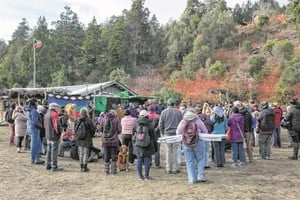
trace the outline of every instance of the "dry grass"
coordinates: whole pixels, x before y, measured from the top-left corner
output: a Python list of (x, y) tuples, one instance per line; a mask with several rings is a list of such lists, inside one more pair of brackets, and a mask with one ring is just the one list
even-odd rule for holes
[[(78, 162), (67, 158), (59, 158), (59, 165), (64, 167), (65, 171), (61, 172), (53, 173), (46, 171), (44, 167), (30, 164), (29, 153), (19, 154), (16, 153), (16, 148), (7, 145), (7, 127), (0, 127), (0, 154), (1, 158), (0, 163), (0, 199), (20, 199), (24, 200), (39, 199), (148, 199), (237, 199), (298, 199), (300, 180), (299, 181), (300, 174), (299, 170), (300, 166), (300, 161), (291, 161), (286, 158), (291, 154), (292, 149), (286, 147), (286, 132), (284, 132), (282, 137), (284, 141), (283, 148), (279, 149), (272, 149), (272, 160), (258, 160), (241, 168), (232, 168), (231, 165), (230, 153), (226, 153), (228, 163), (225, 168), (219, 169), (213, 167), (206, 171), (206, 177), (210, 179), (209, 183), (189, 185), (187, 181), (187, 176), (185, 168), (182, 169), (182, 173), (175, 175), (166, 175), (163, 168), (159, 169), (152, 168), (150, 173), (154, 180), (144, 181), (138, 180), (136, 171), (132, 165), (129, 172), (121, 172), (114, 176), (110, 175), (107, 176), (102, 173), (102, 161), (89, 164), (90, 172), (86, 173), (80, 173), (79, 170)], [(99, 138), (95, 138), (95, 144), (99, 146)], [(164, 155), (162, 155), (162, 161), (164, 165)], [(257, 149), (255, 149), (255, 155), (257, 155)]]

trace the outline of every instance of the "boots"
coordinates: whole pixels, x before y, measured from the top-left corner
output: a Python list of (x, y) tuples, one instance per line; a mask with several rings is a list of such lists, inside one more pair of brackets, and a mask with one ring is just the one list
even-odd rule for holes
[(109, 163), (104, 163), (104, 172), (107, 176), (109, 173), (109, 167), (110, 163), (108, 162)]
[(84, 164), (80, 164), (80, 172), (84, 172)]
[(22, 153), (22, 152), (20, 147), (17, 148), (17, 153)]
[(299, 143), (297, 144), (298, 143), (294, 143), (293, 152), (293, 156), (289, 157), (289, 159), (294, 160), (298, 160), (298, 155), (299, 147)]
[(84, 164), (83, 167), (83, 172), (87, 172), (90, 171), (88, 167), (87, 168), (87, 164)]
[(111, 172), (112, 174), (116, 174), (117, 172), (116, 162), (114, 161), (115, 162), (111, 162)]

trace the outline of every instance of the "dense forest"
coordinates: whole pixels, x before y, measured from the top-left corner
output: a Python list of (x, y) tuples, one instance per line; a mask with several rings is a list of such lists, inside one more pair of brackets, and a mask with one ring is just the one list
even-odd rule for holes
[(116, 79), (128, 85), (139, 94), (146, 95), (156, 95), (165, 99), (173, 95), (177, 100), (194, 101), (218, 101), (240, 99), (274, 100), (283, 102), (292, 97), (300, 97), (300, 46), (299, 42), (300, 30), (300, 2), (296, 0), (291, 0), (289, 5), (281, 7), (276, 0), (260, 0), (253, 3), (249, 1), (243, 5), (236, 4), (235, 8), (229, 8), (224, 0), (187, 0), (186, 7), (179, 20), (170, 21), (165, 24), (160, 24), (157, 19), (144, 4), (145, 0), (133, 0), (130, 10), (124, 10), (120, 16), (111, 16), (107, 22), (99, 24), (94, 17), (86, 26), (79, 21), (79, 16), (67, 5), (57, 21), (52, 21), (50, 30), (46, 17), (40, 16), (35, 27), (30, 29), (26, 17), (22, 19), (7, 45), (4, 40), (0, 40), (0, 81), (1, 87), (9, 88), (16, 87), (33, 87), (33, 42), (35, 38), (43, 41), (43, 47), (36, 49), (36, 87), (43, 87), (69, 85), (101, 82)]

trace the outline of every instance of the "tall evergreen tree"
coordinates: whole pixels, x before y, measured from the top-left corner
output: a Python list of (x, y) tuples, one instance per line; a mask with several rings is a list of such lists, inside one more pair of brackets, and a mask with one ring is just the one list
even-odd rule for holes
[(67, 76), (68, 80), (72, 83), (76, 83), (81, 75), (85, 69), (80, 67), (80, 61), (82, 57), (82, 52), (81, 50), (83, 43), (85, 35), (83, 28), (83, 26), (79, 21), (77, 14), (72, 11), (70, 7), (64, 6), (65, 12), (61, 13), (60, 20), (52, 23), (55, 28), (53, 31), (53, 40), (55, 47), (54, 46), (57, 55), (61, 60), (60, 66), (65, 65), (66, 67)]
[[(83, 43), (84, 65), (86, 69), (87, 70), (83, 71), (85, 77), (89, 75), (93, 72), (93, 69), (98, 69), (96, 70), (102, 71), (100, 63), (101, 59), (101, 55), (103, 54), (101, 46), (100, 35), (101, 37), (101, 30), (100, 25), (98, 25), (95, 17), (93, 17), (92, 21), (89, 23), (87, 28), (86, 33), (85, 39)], [(87, 78), (87, 82), (91, 81), (88, 79)], [(93, 82), (96, 80), (91, 80)]]
[[(9, 41), (9, 45), (7, 49), (7, 53), (2, 62), (1, 61), (0, 70), (1, 71), (0, 78), (0, 82), (1, 82), (7, 86), (7, 87), (20, 86), (19, 83), (20, 79), (18, 75), (18, 74), (21, 70), (22, 66), (21, 52), (23, 47), (26, 43), (28, 39), (29, 35), (29, 28), (27, 20), (24, 17), (21, 22), (19, 24), (16, 30), (12, 35), (12, 39), (13, 40)], [(27, 85), (21, 85), (25, 87)]]
[(150, 34), (149, 17), (150, 12), (149, 12), (148, 8), (145, 8), (144, 5), (145, 0), (133, 0), (133, 2), (129, 11), (125, 12), (126, 26), (126, 31), (129, 33), (130, 37), (130, 45), (131, 45), (129, 53), (129, 60), (130, 60), (133, 67), (134, 68), (137, 66), (147, 63), (148, 59), (147, 55), (150, 51), (149, 47), (147, 42), (148, 42), (151, 36)]

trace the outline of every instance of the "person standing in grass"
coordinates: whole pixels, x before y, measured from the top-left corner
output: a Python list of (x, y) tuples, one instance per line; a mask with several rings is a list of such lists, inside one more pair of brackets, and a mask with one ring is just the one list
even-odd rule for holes
[(13, 118), (15, 123), (15, 133), (17, 137), (17, 152), (20, 153), (21, 153), (22, 142), (26, 134), (26, 125), (27, 119), (22, 106), (17, 106), (13, 114)]
[(40, 130), (42, 127), (42, 122), (38, 112), (37, 111), (37, 99), (33, 98), (29, 100), (29, 108), (27, 128), (28, 132), (31, 137), (30, 152), (31, 163), (34, 164), (44, 164), (45, 161), (40, 160), (40, 148), (42, 144), (41, 145), (40, 134)]
[(14, 121), (12, 116), (13, 116), (14, 111), (16, 107), (16, 103), (14, 101), (12, 104), (11, 102), (10, 108), (6, 111), (5, 118), (5, 119), (9, 126), (9, 145), (14, 145), (15, 131), (15, 126)]
[[(182, 115), (181, 111), (180, 111), (174, 107), (175, 105), (175, 101), (173, 98), (169, 98), (167, 102), (168, 108), (162, 111), (161, 115), (160, 116), (159, 125), (160, 132), (162, 136), (175, 136), (178, 125), (182, 119)], [(169, 174), (173, 173), (174, 174), (180, 172), (177, 157), (178, 159), (178, 148), (180, 147), (180, 143), (169, 143), (165, 145), (167, 145), (166, 152), (166, 173)]]
[(49, 103), (49, 108), (45, 116), (44, 117), (44, 121), (45, 131), (47, 142), (47, 152), (46, 159), (47, 157), (46, 166), (46, 170), (50, 170), (53, 172), (59, 171), (63, 171), (63, 168), (58, 167), (57, 159), (58, 157), (58, 150), (59, 142), (61, 135), (62, 131), (61, 127), (59, 123), (59, 113), (58, 115), (59, 109), (59, 105), (55, 103)]
[(117, 167), (116, 165), (119, 142), (118, 136), (121, 132), (122, 131), (120, 122), (117, 115), (114, 110), (110, 110), (105, 116), (103, 121), (100, 122), (100, 130), (103, 134), (102, 135), (102, 146), (104, 162), (104, 172), (106, 175), (110, 174), (114, 174), (113, 175), (117, 173)]
[[(212, 134), (216, 134), (225, 135), (225, 133), (227, 129), (227, 124), (228, 121), (221, 106), (215, 106), (213, 109), (213, 113), (214, 113), (210, 118), (211, 121), (213, 125), (213, 129)], [(214, 155), (214, 159), (213, 159), (217, 167), (224, 167), (225, 161), (225, 146), (226, 142), (225, 138), (220, 141), (213, 141)]]
[(185, 143), (184, 139), (184, 135), (188, 132), (191, 127), (194, 127), (194, 130), (196, 130), (195, 134), (203, 133), (207, 133), (208, 131), (204, 123), (200, 120), (196, 114), (196, 110), (189, 108), (188, 112), (185, 113), (182, 120), (180, 122), (176, 131), (177, 136), (178, 135), (182, 135), (183, 139), (182, 146), (186, 162), (189, 183), (193, 184), (199, 182), (206, 182), (207, 180), (204, 175), (205, 150), (205, 146), (204, 141), (203, 141), (196, 137), (196, 138), (193, 145), (192, 146)]
[(284, 118), (285, 121), (289, 121), (291, 125), (291, 126), (290, 130), (288, 130), (290, 135), (291, 135), (293, 142), (293, 155), (289, 157), (289, 159), (294, 160), (298, 160), (298, 155), (300, 143), (300, 105), (297, 101), (297, 100), (294, 99), (290, 101), (291, 107), (288, 111), (287, 115)]
[(244, 118), (240, 112), (239, 114), (239, 110), (238, 107), (234, 106), (232, 109), (232, 113), (229, 118), (228, 121), (228, 125), (230, 128), (230, 140), (232, 148), (232, 152), (233, 160), (234, 162), (232, 166), (236, 167), (240, 166), (240, 167), (244, 165), (245, 161), (245, 155), (243, 145), (243, 137), (245, 137), (244, 132)]
[[(154, 130), (152, 126), (152, 123), (148, 116), (148, 112), (146, 110), (142, 110), (139, 114), (139, 117), (133, 129), (133, 140), (134, 152), (137, 157), (137, 161), (136, 165), (139, 177), (142, 180), (148, 180), (150, 177), (151, 157), (155, 152), (155, 142)], [(142, 168), (143, 164), (145, 168), (145, 172), (143, 175)], [(141, 137), (140, 136), (140, 135), (145, 135)], [(149, 139), (146, 138), (148, 137)], [(138, 142), (141, 141), (143, 142)]]
[(84, 128), (85, 126), (86, 137), (81, 139), (76, 138), (76, 144), (78, 145), (78, 149), (80, 165), (80, 171), (83, 172), (87, 172), (89, 171), (89, 167), (88, 169), (87, 164), (89, 156), (90, 148), (92, 148), (93, 144), (92, 138), (95, 132), (95, 127), (91, 118), (89, 118), (88, 109), (84, 107), (80, 109), (80, 113), (79, 117), (75, 122), (75, 136), (79, 134), (77, 134), (78, 129), (79, 131), (83, 131), (78, 128), (81, 123), (83, 123)]
[(259, 151), (262, 159), (270, 159), (271, 151), (271, 141), (272, 135), (275, 125), (275, 114), (273, 109), (269, 108), (268, 102), (262, 102), (261, 107), (262, 105), (262, 109), (259, 116), (257, 120), (258, 121), (259, 141), (259, 146), (260, 150)]

